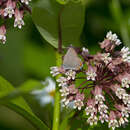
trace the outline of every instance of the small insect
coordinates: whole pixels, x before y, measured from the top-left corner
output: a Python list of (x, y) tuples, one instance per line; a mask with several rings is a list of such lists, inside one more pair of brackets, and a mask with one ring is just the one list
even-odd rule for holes
[(81, 69), (83, 64), (81, 60), (78, 56), (75, 50), (71, 47), (70, 47), (67, 52), (65, 56), (64, 57), (63, 61), (63, 65), (62, 65), (64, 69), (78, 70)]

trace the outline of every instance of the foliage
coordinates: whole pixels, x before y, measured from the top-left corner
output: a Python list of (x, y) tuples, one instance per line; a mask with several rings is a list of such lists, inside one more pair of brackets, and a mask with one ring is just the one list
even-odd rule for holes
[[(80, 37), (83, 27), (84, 23), (85, 11), (85, 6), (84, 2), (78, 3), (76, 4), (70, 3), (64, 6), (56, 3), (55, 0), (50, 0), (46, 1), (40, 1), (35, 5), (33, 9), (33, 13), (32, 17), (35, 24), (41, 34), (46, 41), (52, 45), (57, 48), (58, 46), (59, 33), (63, 34), (62, 35), (62, 39), (63, 45), (64, 47), (71, 44), (71, 43), (75, 43), (76, 46), (77, 44), (78, 46)], [(41, 15), (39, 19), (39, 14)], [(42, 14), (39, 13), (42, 12)]]

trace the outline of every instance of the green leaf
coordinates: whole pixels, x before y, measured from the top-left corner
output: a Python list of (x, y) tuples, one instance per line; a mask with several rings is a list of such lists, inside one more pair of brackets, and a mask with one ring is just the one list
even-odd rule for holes
[(7, 102), (10, 100), (15, 98), (19, 96), (27, 94), (34, 90), (41, 89), (44, 87), (41, 83), (42, 82), (40, 82), (36, 80), (29, 80), (23, 83), (23, 84), (16, 88), (8, 92), (5, 91), (4, 94), (2, 91), (2, 95), (0, 97), (0, 103)]
[(56, 0), (57, 2), (64, 5), (65, 4), (66, 4), (71, 0)]
[[(80, 35), (81, 35), (84, 23), (85, 11), (85, 1), (75, 4), (71, 2), (70, 2), (64, 6), (59, 4), (54, 0), (40, 0), (34, 7), (33, 9), (32, 16), (34, 22), (37, 28), (45, 40), (56, 48), (58, 47), (59, 33), (62, 35), (62, 39), (63, 45), (64, 47), (70, 45), (70, 44), (79, 45), (80, 41)], [(40, 13), (40, 17), (39, 15)]]
[[(30, 108), (26, 102), (22, 97), (18, 97), (15, 99), (11, 100), (8, 102), (3, 102), (3, 106), (4, 105), (9, 108), (16, 112), (17, 113), (18, 113), (26, 119), (35, 127), (38, 129), (43, 130), (48, 130), (49, 128), (36, 116), (35, 115)], [(1, 77), (0, 78), (0, 98), (1, 98), (6, 95), (15, 90), (13, 86), (7, 81)], [(35, 84), (34, 81), (33, 84)], [(24, 88), (23, 90), (25, 90)], [(26, 90), (27, 92), (27, 89)]]
[(37, 89), (42, 89), (43, 88), (43, 84), (40, 82), (36, 80), (29, 80), (25, 82), (16, 89), (18, 91), (22, 93), (26, 93), (25, 94)]
[(62, 122), (61, 122), (59, 130), (66, 130), (67, 127), (69, 122), (69, 119), (73, 117), (75, 113), (75, 111), (72, 112), (66, 116)]

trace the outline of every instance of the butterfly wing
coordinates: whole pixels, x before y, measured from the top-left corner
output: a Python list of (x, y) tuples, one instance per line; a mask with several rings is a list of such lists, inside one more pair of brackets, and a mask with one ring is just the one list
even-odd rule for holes
[(78, 56), (76, 52), (73, 48), (69, 48), (65, 56), (64, 57), (63, 64), (63, 68), (66, 69), (79, 70), (82, 66), (82, 62), (80, 58)]

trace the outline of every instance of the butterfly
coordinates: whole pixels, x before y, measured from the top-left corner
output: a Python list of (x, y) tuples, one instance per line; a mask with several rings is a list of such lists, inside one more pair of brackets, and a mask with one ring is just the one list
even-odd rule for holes
[(64, 57), (63, 61), (63, 65), (62, 65), (64, 69), (78, 70), (81, 69), (81, 68), (83, 64), (81, 60), (78, 56), (75, 50), (71, 47), (70, 47)]

